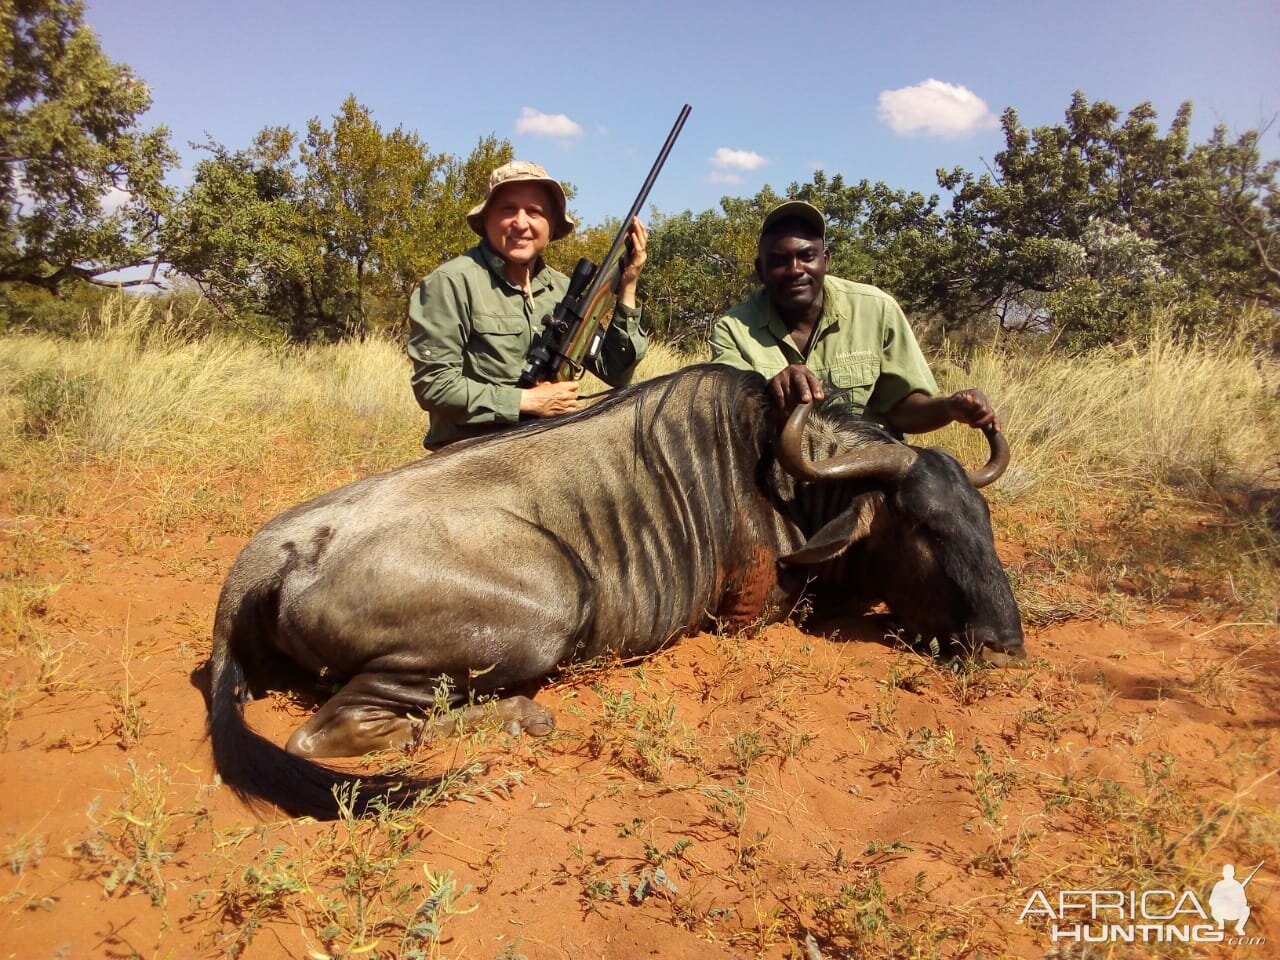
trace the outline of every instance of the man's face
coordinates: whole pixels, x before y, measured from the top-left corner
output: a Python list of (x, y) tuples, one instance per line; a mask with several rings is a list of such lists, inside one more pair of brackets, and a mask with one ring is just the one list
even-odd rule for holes
[(549, 190), (544, 184), (528, 182), (515, 182), (501, 187), (488, 205), (485, 215), (485, 235), (490, 244), (505, 261), (522, 265), (531, 265), (537, 260), (549, 242), (552, 230), (551, 219), (555, 214)]
[(783, 223), (778, 229), (761, 239), (756, 264), (757, 275), (774, 305), (783, 315), (806, 311), (815, 305), (820, 305), (829, 258), (822, 239), (813, 235), (811, 230), (799, 226), (792, 228)]

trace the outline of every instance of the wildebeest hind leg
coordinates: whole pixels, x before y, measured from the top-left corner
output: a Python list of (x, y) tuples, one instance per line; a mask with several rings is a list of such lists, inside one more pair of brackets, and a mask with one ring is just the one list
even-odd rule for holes
[(424, 721), (421, 715), (410, 716), (411, 705), (391, 702), (371, 694), (367, 686), (354, 679), (336, 693), (305, 723), (294, 732), (285, 748), (292, 754), (313, 758), (360, 756), (376, 750), (407, 748), (417, 741)]
[(393, 703), (370, 696), (367, 686), (353, 680), (335, 694), (291, 736), (286, 748), (291, 753), (312, 758), (356, 756), (382, 749), (407, 749), (426, 737), (450, 735), (459, 727), (495, 720), (512, 736), (523, 732), (533, 736), (545, 736), (555, 729), (554, 713), (524, 696), (514, 696), (458, 708), (436, 721), (427, 723), (419, 708), (412, 705)]

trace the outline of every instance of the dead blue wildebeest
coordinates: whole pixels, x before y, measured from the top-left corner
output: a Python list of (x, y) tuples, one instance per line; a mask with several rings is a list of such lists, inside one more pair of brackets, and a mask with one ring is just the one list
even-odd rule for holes
[[(972, 476), (942, 450), (907, 447), (858, 417), (799, 408), (783, 425), (768, 399), (763, 377), (705, 364), (628, 388), (575, 415), (456, 445), (437, 455), (358, 481), (286, 511), (267, 523), (237, 557), (220, 595), (214, 629), (208, 728), (220, 777), (244, 798), (268, 801), (295, 815), (336, 816), (335, 788), (356, 778), (314, 761), (416, 743), (443, 677), (454, 703), (523, 686), (571, 662), (613, 653), (626, 657), (652, 652), (673, 637), (712, 624), (745, 625), (775, 619), (807, 592), (820, 612), (859, 612), (882, 600), (910, 635), (956, 640), (1007, 658), (1025, 656), (1018, 609), (995, 551), (987, 504), (976, 488), (998, 477), (1009, 461), (1003, 436), (991, 434), (992, 459)], [(255, 693), (302, 675), (341, 685), (281, 749), (246, 726), (241, 703)], [(522, 696), (499, 699), (496, 708), (507, 725), (542, 734), (554, 727), (550, 712)], [(379, 794), (407, 803), (424, 784), (366, 774), (355, 797), (358, 810)]]

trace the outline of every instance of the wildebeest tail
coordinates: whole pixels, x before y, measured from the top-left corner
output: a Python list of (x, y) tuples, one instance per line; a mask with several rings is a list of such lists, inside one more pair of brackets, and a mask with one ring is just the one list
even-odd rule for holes
[(290, 753), (251, 729), (244, 718), (240, 695), (247, 681), (244, 665), (236, 650), (240, 644), (257, 639), (243, 634), (259, 624), (262, 596), (274, 592), (269, 589), (245, 594), (234, 604), (224, 594), (215, 621), (208, 722), (207, 727), (216, 768), (223, 782), (249, 805), (272, 804), (289, 814), (327, 820), (339, 818), (346, 808), (357, 815), (367, 812), (370, 805), (381, 799), (393, 807), (411, 805), (423, 791), (431, 789), (439, 781), (343, 772)]

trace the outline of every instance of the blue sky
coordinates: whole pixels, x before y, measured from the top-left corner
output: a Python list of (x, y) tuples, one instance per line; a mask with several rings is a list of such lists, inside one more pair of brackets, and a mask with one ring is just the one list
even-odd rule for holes
[[(817, 169), (932, 192), (936, 168), (958, 165), (977, 172), (1004, 144), (996, 119), (1010, 105), (1028, 126), (1060, 122), (1074, 90), (1126, 109), (1151, 100), (1164, 127), (1184, 99), (1195, 103), (1194, 138), (1205, 139), (1217, 122), (1237, 133), (1264, 124), (1280, 111), (1280, 6), (1273, 0), (1134, 2), (939, 2), (766, 4), (757, 2), (543, 3), (286, 0), (88, 0), (86, 16), (110, 58), (130, 65), (150, 85), (155, 103), (145, 122), (167, 124), (188, 168), (196, 157), (185, 144), (210, 137), (234, 150), (269, 123), (301, 129), (311, 116), (330, 119), (348, 93), (367, 106), (384, 129), (413, 128), (436, 150), (463, 155), (488, 133), (511, 140), (518, 156), (539, 162), (580, 190), (573, 207), (588, 224), (625, 213), (682, 104), (694, 109), (649, 200), (664, 213), (714, 208), (722, 195), (752, 195), (767, 183), (780, 190)], [(1265, 135), (1266, 155), (1280, 156), (1279, 121)]]

